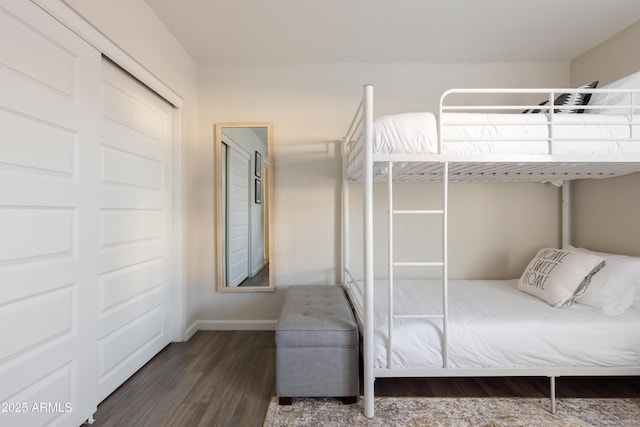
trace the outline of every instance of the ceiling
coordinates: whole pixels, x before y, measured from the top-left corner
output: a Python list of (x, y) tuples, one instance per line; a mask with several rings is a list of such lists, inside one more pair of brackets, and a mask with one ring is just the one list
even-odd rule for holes
[(443, 63), (472, 62), (569, 61), (632, 24), (640, 20), (640, 0), (144, 0), (197, 62), (204, 63), (304, 62), (420, 62)]

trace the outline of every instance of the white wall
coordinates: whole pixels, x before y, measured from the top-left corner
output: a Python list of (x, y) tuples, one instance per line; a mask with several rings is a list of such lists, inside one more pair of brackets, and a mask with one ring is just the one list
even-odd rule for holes
[(640, 70), (640, 21), (591, 49), (585, 53), (571, 61), (570, 68), (571, 83), (575, 86), (599, 79), (599, 87)]
[[(577, 182), (573, 192), (574, 244), (596, 250), (640, 256), (640, 226), (638, 220), (640, 209), (640, 173), (604, 180), (588, 180)], [(600, 80), (600, 85), (606, 84), (632, 73), (640, 71), (640, 21), (582, 55), (571, 62), (571, 77), (573, 86), (588, 80)]]
[[(185, 271), (187, 284), (192, 281), (192, 274), (196, 269), (195, 264), (199, 261), (193, 254), (193, 249), (191, 244), (194, 240), (193, 235), (197, 233), (197, 221), (200, 213), (197, 208), (198, 194), (191, 190), (198, 187), (192, 183), (196, 176), (193, 172), (196, 159), (197, 66), (195, 62), (162, 23), (143, 0), (63, 0), (74, 10), (169, 87), (183, 99), (183, 167), (185, 174), (183, 181), (186, 210), (184, 214), (186, 220)], [(194, 321), (193, 299), (197, 297), (190, 292), (191, 288), (187, 285), (185, 321), (187, 325)]]
[[(332, 284), (339, 281), (340, 247), (340, 164), (339, 145), (361, 96), (362, 84), (375, 84), (376, 115), (401, 112), (435, 110), (440, 93), (451, 87), (564, 87), (569, 84), (569, 63), (433, 64), (306, 64), (202, 65), (199, 69), (198, 96), (198, 165), (194, 191), (201, 195), (198, 206), (200, 222), (197, 246), (197, 282), (193, 283), (197, 318), (202, 320), (277, 319), (284, 289), (291, 284)], [(270, 258), (276, 277), (276, 292), (272, 294), (219, 294), (215, 292), (213, 166), (213, 123), (232, 121), (272, 121), (274, 125), (274, 250)], [(452, 231), (457, 255), (453, 261), (453, 277), (516, 277), (540, 245), (558, 245), (559, 221), (559, 194), (556, 188), (543, 185), (521, 185), (468, 184), (453, 187), (451, 204), (455, 211)], [(415, 199), (416, 187), (401, 186), (407, 200)], [(410, 246), (423, 246), (424, 240), (414, 239)], [(525, 245), (513, 245), (515, 239), (531, 243)]]
[[(449, 242), (449, 277), (453, 279), (463, 278), (484, 279), (507, 279), (519, 277), (536, 251), (545, 246), (557, 247), (560, 243), (559, 189), (549, 184), (523, 183), (451, 183), (449, 190), (449, 216), (448, 220)], [(398, 216), (394, 224), (394, 257), (396, 261), (415, 262), (440, 261), (442, 257), (441, 218), (436, 216), (426, 218), (421, 216)], [(374, 248), (375, 255), (374, 272), (375, 278), (387, 278), (388, 244), (387, 183), (374, 183)], [(405, 183), (394, 185), (394, 203), (396, 209), (441, 209), (441, 184)], [(362, 271), (362, 184), (356, 183), (350, 185), (353, 213), (350, 224), (354, 234), (350, 241), (353, 256), (350, 269), (355, 275)], [(404, 267), (395, 269), (395, 278), (440, 278), (440, 268), (412, 268)]]

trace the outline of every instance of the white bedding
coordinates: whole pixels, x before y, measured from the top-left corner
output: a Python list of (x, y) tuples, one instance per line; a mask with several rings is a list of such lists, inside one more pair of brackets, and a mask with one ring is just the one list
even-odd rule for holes
[[(517, 280), (504, 281), (458, 280), (449, 282), (449, 367), (476, 368), (480, 367), (511, 368), (540, 367), (640, 367), (640, 304), (636, 304), (620, 316), (607, 316), (576, 304), (567, 308), (557, 309), (534, 297), (516, 290)], [(395, 319), (393, 368), (427, 368), (442, 367), (440, 321), (421, 319)], [(428, 314), (441, 313), (441, 281), (405, 281), (395, 281), (395, 314)], [(375, 281), (375, 367), (386, 367), (387, 317), (387, 281)]]
[[(537, 114), (445, 113), (443, 117), (444, 154), (470, 155), (491, 154), (518, 155), (550, 154), (547, 140), (549, 133), (546, 115)], [(640, 143), (626, 140), (630, 137), (629, 117), (621, 115), (579, 114), (555, 114), (553, 135), (556, 140), (552, 154), (640, 154)], [(437, 124), (435, 115), (431, 113), (408, 113), (380, 117), (374, 121), (374, 153), (413, 153), (438, 154)], [(636, 136), (640, 134), (638, 126), (635, 126)], [(492, 139), (492, 141), (479, 141), (479, 139)]]

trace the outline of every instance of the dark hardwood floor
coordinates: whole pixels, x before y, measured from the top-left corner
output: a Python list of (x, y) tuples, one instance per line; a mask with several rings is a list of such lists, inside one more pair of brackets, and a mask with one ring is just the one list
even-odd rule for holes
[[(170, 344), (139, 371), (99, 405), (94, 426), (262, 426), (270, 398), (275, 395), (275, 344), (273, 331), (199, 331), (187, 342)], [(471, 378), (467, 379), (437, 378), (413, 378), (377, 379), (375, 389), (378, 396), (487, 397), (549, 397), (549, 383), (547, 378), (510, 378)], [(556, 380), (557, 397), (640, 397), (640, 377), (604, 378), (573, 378), (563, 377)]]
[(170, 344), (99, 405), (94, 426), (262, 426), (270, 399), (275, 393), (275, 344), (273, 331), (199, 331), (187, 342)]

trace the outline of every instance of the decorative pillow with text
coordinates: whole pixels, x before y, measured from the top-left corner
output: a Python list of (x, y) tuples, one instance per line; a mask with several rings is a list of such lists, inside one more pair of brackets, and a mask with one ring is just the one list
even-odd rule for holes
[(524, 271), (518, 283), (518, 289), (541, 299), (545, 301), (554, 307), (565, 307), (571, 305), (575, 299), (584, 293), (593, 276), (604, 267), (606, 262), (604, 258), (596, 255), (580, 253), (567, 250), (548, 248), (542, 248), (535, 256)]

